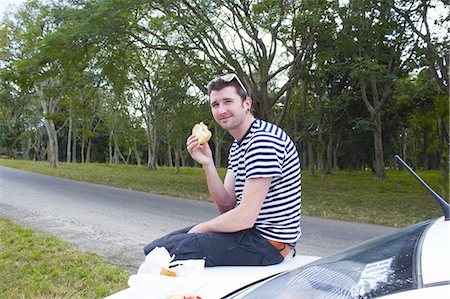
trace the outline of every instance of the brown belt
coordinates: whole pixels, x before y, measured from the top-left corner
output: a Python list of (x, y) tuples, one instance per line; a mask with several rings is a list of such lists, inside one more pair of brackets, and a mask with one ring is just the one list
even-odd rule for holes
[(284, 257), (286, 257), (286, 256), (292, 249), (289, 245), (278, 241), (270, 240), (272, 239), (267, 239), (268, 242), (278, 250), (280, 254)]

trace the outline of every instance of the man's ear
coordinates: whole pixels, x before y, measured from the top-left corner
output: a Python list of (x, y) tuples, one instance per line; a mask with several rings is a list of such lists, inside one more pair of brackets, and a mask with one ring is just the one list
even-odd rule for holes
[(252, 102), (252, 98), (248, 96), (247, 96), (245, 100), (244, 101), (244, 108), (249, 111), (251, 110)]

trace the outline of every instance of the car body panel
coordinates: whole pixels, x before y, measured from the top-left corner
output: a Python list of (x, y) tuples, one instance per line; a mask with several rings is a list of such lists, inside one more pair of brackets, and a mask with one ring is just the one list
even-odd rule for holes
[[(393, 233), (378, 237), (328, 257), (322, 258), (293, 271), (275, 276), (260, 283), (252, 285), (226, 298), (260, 298), (264, 293), (270, 297), (291, 298), (355, 298), (362, 294), (362, 298), (420, 298), (450, 298), (450, 250), (449, 246), (450, 238), (450, 221), (446, 221), (442, 218), (422, 222), (402, 229)], [(363, 261), (369, 262), (364, 267)]]
[[(220, 298), (242, 287), (254, 282), (281, 272), (293, 269), (301, 266), (318, 259), (320, 257), (300, 255), (298, 255), (293, 258), (287, 258), (280, 264), (268, 266), (226, 266), (206, 267), (204, 271), (204, 281), (200, 288), (192, 292), (182, 293), (176, 293), (171, 295), (187, 295), (191, 294), (199, 296), (204, 299), (209, 299)], [(139, 290), (132, 287), (118, 292), (106, 298), (109, 299), (121, 299), (125, 298), (129, 299), (146, 298), (151, 294), (151, 290)], [(173, 278), (175, 284), (178, 278)], [(153, 294), (157, 294), (156, 290)]]
[(267, 266), (226, 266), (206, 268), (205, 273), (207, 276), (207, 281), (196, 293), (202, 298), (220, 298), (244, 286), (270, 276), (289, 270), (296, 268), (318, 259), (318, 257), (298, 255), (294, 258), (286, 259), (281, 263), (277, 265)]
[(445, 285), (430, 287), (421, 288), (403, 292), (396, 293), (380, 297), (378, 298), (387, 299), (426, 299), (430, 298), (435, 299), (446, 299), (450, 298), (450, 283), (449, 285)]
[(423, 243), (421, 257), (421, 263), (422, 281), (425, 286), (427, 285), (441, 282), (450, 281), (450, 221), (444, 221), (444, 217), (441, 217), (427, 230), (423, 240)]

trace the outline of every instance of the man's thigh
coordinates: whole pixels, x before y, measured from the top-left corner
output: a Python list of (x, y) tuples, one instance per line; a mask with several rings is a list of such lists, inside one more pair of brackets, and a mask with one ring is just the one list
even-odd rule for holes
[(170, 233), (162, 237), (151, 242), (144, 247), (144, 253), (146, 256), (150, 252), (157, 247), (164, 247), (170, 252), (168, 253), (175, 254), (171, 251), (177, 251), (177, 247), (181, 245), (187, 247), (192, 247), (186, 245), (195, 241), (194, 238), (190, 238), (190, 234), (186, 233), (193, 227), (192, 226), (183, 228)]
[(229, 265), (231, 266), (242, 265), (256, 266), (278, 264), (284, 259), (276, 249), (254, 229), (250, 229), (234, 233), (208, 233), (198, 234), (199, 243), (205, 256), (207, 266), (212, 266)]
[(232, 233), (216, 233), (212, 232), (204, 233), (194, 233), (190, 234), (186, 233), (189, 229), (180, 230), (154, 241), (146, 246), (143, 251), (147, 254), (156, 247), (165, 247), (171, 255), (175, 255), (175, 260), (198, 259), (205, 259), (206, 266), (237, 265), (250, 265), (255, 266), (276, 264), (282, 262), (284, 258), (280, 255), (278, 251), (253, 228), (248, 230)]

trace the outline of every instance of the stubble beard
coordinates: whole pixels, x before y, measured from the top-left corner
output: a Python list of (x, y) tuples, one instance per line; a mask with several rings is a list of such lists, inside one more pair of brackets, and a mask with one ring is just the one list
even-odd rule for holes
[(242, 114), (244, 115), (239, 115), (239, 117), (237, 117), (234, 113), (231, 117), (231, 119), (229, 119), (227, 123), (224, 124), (220, 122), (221, 127), (233, 135), (232, 133), (235, 131), (240, 129), (240, 128), (245, 122), (247, 115), (247, 113)]

